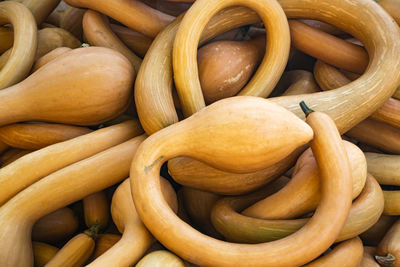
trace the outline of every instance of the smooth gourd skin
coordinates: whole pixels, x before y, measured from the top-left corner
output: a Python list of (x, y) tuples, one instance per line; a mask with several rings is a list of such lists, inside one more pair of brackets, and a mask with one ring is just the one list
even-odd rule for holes
[(68, 47), (59, 47), (55, 49), (44, 55), (36, 60), (34, 65), (32, 68), (32, 72), (34, 72), (38, 69), (52, 60), (56, 58), (66, 52), (70, 51), (72, 49)]
[(159, 251), (155, 251), (148, 254), (140, 260), (136, 266), (139, 267), (162, 267), (160, 266), (167, 267), (182, 267), (186, 266), (182, 260), (171, 252), (164, 250), (157, 250)]
[(85, 223), (88, 228), (94, 227), (98, 227), (99, 231), (103, 230), (107, 227), (110, 215), (109, 208), (109, 203), (105, 191), (100, 191), (85, 197), (82, 201), (83, 203), (83, 208)]
[(395, 258), (394, 263), (392, 266), (396, 267), (400, 266), (400, 221), (398, 218), (397, 220), (392, 226), (381, 241), (378, 246), (376, 255), (383, 256), (387, 256), (388, 253), (392, 254)]
[(0, 126), (20, 121), (33, 120), (82, 125), (94, 125), (111, 119), (124, 112), (131, 101), (134, 70), (129, 61), (121, 54), (111, 49), (98, 47), (88, 47), (75, 49), (62, 55), (44, 66), (21, 82), (0, 92)]
[(34, 266), (38, 267), (42, 267), (50, 261), (59, 250), (58, 248), (41, 242), (32, 242), (34, 257)]

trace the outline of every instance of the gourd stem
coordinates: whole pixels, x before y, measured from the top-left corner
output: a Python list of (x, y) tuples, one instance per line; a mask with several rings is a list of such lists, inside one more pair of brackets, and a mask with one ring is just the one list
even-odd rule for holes
[(299, 104), (302, 110), (306, 116), (306, 117), (311, 113), (315, 111), (311, 109), (306, 105), (306, 103), (304, 101), (301, 101)]
[(390, 267), (394, 266), (395, 260), (396, 260), (395, 256), (389, 253), (385, 256), (375, 256), (376, 261), (382, 266), (386, 267)]
[(85, 234), (94, 239), (96, 238), (99, 232), (100, 228), (100, 224), (96, 224), (94, 225), (88, 229), (84, 231)]

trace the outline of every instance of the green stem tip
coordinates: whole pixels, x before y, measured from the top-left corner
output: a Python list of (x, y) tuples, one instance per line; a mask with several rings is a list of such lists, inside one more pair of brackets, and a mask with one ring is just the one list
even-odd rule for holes
[(96, 224), (94, 225), (88, 229), (84, 231), (85, 234), (93, 238), (94, 239), (96, 239), (98, 234), (100, 230), (100, 225), (98, 224)]
[(386, 267), (390, 267), (394, 266), (395, 260), (396, 260), (395, 256), (389, 253), (385, 256), (375, 256), (376, 261), (382, 266)]
[(306, 103), (304, 101), (301, 101), (299, 104), (302, 110), (306, 116), (306, 117), (311, 113), (315, 111), (311, 109), (306, 105)]

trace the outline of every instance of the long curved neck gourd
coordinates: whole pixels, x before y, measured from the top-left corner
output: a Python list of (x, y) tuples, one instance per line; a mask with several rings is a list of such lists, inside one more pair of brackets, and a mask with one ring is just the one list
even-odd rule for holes
[(109, 120), (125, 111), (131, 101), (133, 77), (134, 70), (129, 61), (122, 54), (107, 48), (90, 47), (75, 49), (62, 55), (44, 66), (23, 81), (13, 86), (0, 91), (0, 125), (10, 124), (14, 122), (34, 120), (82, 125), (94, 125)]

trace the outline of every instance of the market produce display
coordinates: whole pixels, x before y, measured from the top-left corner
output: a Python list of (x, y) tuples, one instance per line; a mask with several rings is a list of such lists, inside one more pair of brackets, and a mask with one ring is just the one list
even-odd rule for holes
[(0, 267), (211, 266), (297, 266), (400, 267), (400, 0), (0, 0)]

